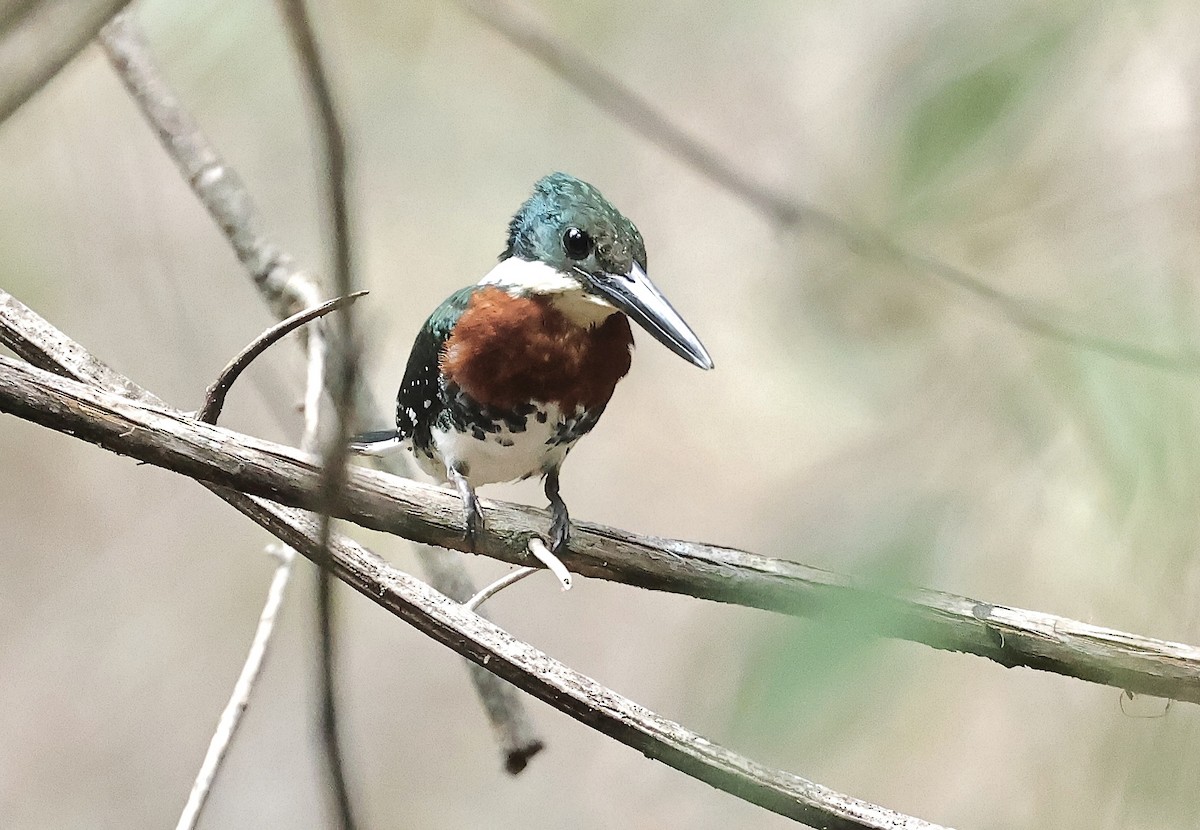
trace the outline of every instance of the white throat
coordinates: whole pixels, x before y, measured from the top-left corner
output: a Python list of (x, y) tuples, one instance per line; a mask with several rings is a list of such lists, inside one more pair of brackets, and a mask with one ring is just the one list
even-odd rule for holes
[(542, 262), (522, 260), (516, 257), (510, 257), (499, 263), (480, 281), (479, 285), (493, 285), (504, 289), (514, 296), (538, 295), (547, 297), (555, 308), (573, 323), (583, 326), (598, 325), (618, 310), (602, 298), (585, 291), (577, 280)]

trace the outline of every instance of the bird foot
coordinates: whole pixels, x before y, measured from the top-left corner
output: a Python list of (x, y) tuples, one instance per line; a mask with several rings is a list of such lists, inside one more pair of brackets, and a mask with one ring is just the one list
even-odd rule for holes
[(550, 530), (550, 549), (556, 557), (567, 552), (570, 538), (570, 521), (565, 510), (555, 512)]
[(463, 514), (465, 527), (464, 540), (470, 552), (476, 552), (476, 541), (478, 536), (485, 528), (485, 522), (477, 500), (473, 495), (464, 504)]
[(550, 530), (550, 542), (553, 554), (557, 556), (567, 552), (570, 535), (570, 520), (568, 510), (559, 493), (559, 477), (557, 468), (545, 471), (545, 493), (549, 501), (549, 508), (552, 518), (552, 522)]
[(464, 539), (468, 549), (472, 553), (476, 552), (476, 541), (479, 534), (484, 530), (485, 524), (479, 503), (474, 490), (463, 473), (454, 468), (448, 468), (448, 476), (455, 485), (463, 504), (463, 515), (465, 528)]

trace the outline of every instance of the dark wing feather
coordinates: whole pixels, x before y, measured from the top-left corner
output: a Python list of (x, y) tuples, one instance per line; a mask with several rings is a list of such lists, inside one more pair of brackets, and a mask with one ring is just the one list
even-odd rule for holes
[(411, 438), (415, 447), (423, 450), (431, 444), (431, 428), (436, 421), (444, 405), (440, 392), (439, 375), (439, 359), (442, 348), (478, 286), (468, 286), (454, 293), (435, 310), (418, 333), (411, 351), (404, 377), (397, 396), (396, 423), (400, 438)]

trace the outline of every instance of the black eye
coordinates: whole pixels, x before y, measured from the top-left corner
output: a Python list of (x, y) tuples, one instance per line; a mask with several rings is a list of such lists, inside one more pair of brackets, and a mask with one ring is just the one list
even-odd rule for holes
[(592, 239), (586, 232), (574, 227), (570, 227), (563, 233), (563, 244), (566, 255), (571, 259), (580, 260), (587, 258), (592, 251), (594, 244)]

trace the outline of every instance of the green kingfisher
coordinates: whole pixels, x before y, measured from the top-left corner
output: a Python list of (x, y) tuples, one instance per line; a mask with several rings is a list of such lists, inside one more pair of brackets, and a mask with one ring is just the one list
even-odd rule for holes
[(630, 318), (675, 353), (704, 370), (714, 363), (692, 330), (647, 277), (645, 247), (639, 230), (591, 185), (561, 172), (543, 177), (510, 222), (507, 245), (494, 268), (479, 283), (456, 291), (432, 313), (415, 338), (397, 399), (395, 429), (358, 435), (352, 448), (362, 454), (380, 454), (402, 448), (412, 452), (419, 467), (443, 483), (453, 483), (463, 502), (467, 542), (471, 547), (484, 522), (475, 494), (476, 486), (541, 476), (552, 514), (551, 546), (555, 555), (566, 548), (571, 530), (568, 512), (559, 492), (559, 468), (575, 443), (595, 426), (619, 381), (629, 371), (633, 341)]

